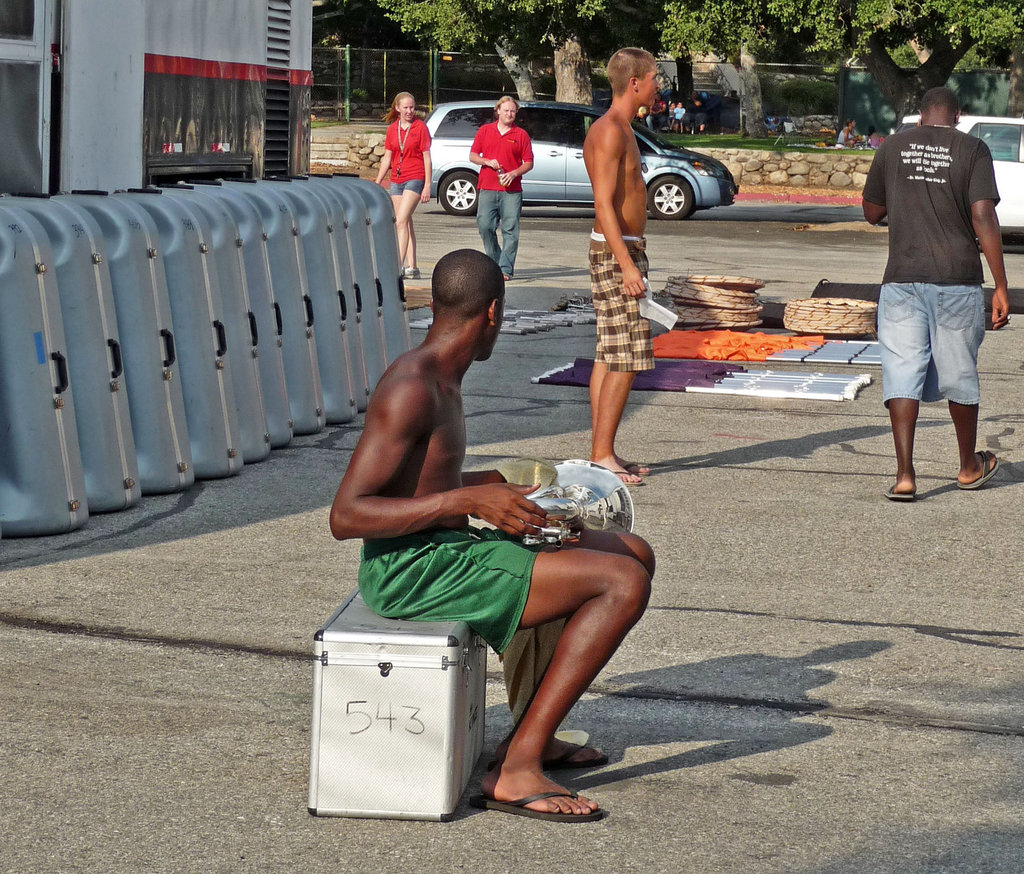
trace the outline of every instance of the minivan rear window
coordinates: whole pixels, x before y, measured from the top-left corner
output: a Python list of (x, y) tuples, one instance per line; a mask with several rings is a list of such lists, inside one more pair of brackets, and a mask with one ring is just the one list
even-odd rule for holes
[(1021, 133), (1024, 128), (1020, 125), (989, 123), (978, 123), (969, 132), (979, 138), (988, 145), (993, 159), (999, 161), (1008, 161), (1019, 162), (1021, 158)]
[(527, 132), (534, 143), (549, 143), (565, 146), (569, 137), (571, 111), (556, 108), (534, 107), (523, 107), (517, 116), (517, 124)]
[(434, 134), (435, 138), (459, 138), (472, 140), (481, 126), (495, 120), (493, 108), (489, 107), (467, 107), (452, 109), (445, 115)]

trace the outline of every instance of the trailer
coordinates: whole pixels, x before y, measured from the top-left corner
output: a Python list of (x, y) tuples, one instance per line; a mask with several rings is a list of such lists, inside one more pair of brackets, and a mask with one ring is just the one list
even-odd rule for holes
[(0, 192), (37, 194), (82, 189), (112, 190), (196, 178), (250, 178), (307, 172), (309, 163), (312, 18), (312, 0), (2, 0), (0, 14)]

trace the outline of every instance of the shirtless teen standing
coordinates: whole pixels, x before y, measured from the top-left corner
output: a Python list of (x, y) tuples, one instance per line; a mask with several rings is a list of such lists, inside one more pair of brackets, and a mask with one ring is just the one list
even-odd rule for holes
[[(466, 442), (461, 383), (472, 362), (490, 357), (502, 323), (504, 284), (499, 266), (480, 251), (458, 250), (439, 260), (432, 277), (434, 320), (422, 345), (401, 356), (386, 370), (369, 402), (363, 431), (333, 503), (329, 523), (336, 539), (364, 538), (358, 585), (368, 607), (388, 618), (465, 621), (500, 653), (518, 629), (534, 627), (562, 617), (567, 620), (536, 694), (507, 741), (503, 742), (473, 804), (486, 809), (558, 821), (590, 821), (603, 815), (597, 804), (562, 787), (544, 775), (543, 766), (561, 753), (553, 733), (646, 609), (655, 559), (648, 543), (632, 534), (586, 531), (577, 545), (526, 547), (518, 538), (544, 524), (544, 510), (525, 497), (537, 487), (509, 485), (497, 472), (462, 473)], [(468, 527), (471, 516), (495, 525), (498, 531)]]
[(650, 108), (657, 92), (656, 65), (652, 55), (638, 48), (624, 48), (615, 53), (606, 67), (613, 94), (611, 108), (589, 128), (584, 145), (584, 159), (594, 192), (595, 218), (589, 254), (592, 295), (597, 318), (597, 344), (590, 390), (592, 421), (592, 441), (591, 460), (614, 471), (624, 483), (638, 484), (649, 470), (616, 454), (614, 446), (617, 431), (636, 372), (654, 369), (650, 322), (639, 315), (639, 299), (645, 295), (644, 279), (648, 269), (644, 239), (647, 211), (647, 193), (642, 177), (642, 162), (631, 124), (641, 106)]

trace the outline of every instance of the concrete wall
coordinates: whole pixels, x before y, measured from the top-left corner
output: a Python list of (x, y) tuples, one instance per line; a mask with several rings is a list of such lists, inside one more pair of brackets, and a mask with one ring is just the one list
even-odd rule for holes
[(379, 167), (384, 150), (385, 127), (370, 129), (362, 128), (338, 132), (334, 129), (329, 133), (312, 131), (310, 164), (327, 163), (341, 172), (356, 173), (363, 176), (374, 176)]
[[(742, 189), (744, 185), (772, 185), (795, 187), (831, 188), (852, 192), (861, 190), (874, 155), (870, 150), (823, 150), (814, 153), (739, 149), (705, 149), (701, 151), (725, 163)], [(358, 173), (365, 176), (375, 174), (383, 154), (384, 131), (359, 129), (349, 131), (313, 132), (311, 163), (327, 163), (341, 171)]]
[(703, 152), (723, 162), (730, 170), (742, 190), (744, 185), (773, 185), (797, 187), (831, 188), (850, 191), (862, 190), (874, 153), (870, 150), (823, 150), (819, 153), (732, 149), (702, 149)]

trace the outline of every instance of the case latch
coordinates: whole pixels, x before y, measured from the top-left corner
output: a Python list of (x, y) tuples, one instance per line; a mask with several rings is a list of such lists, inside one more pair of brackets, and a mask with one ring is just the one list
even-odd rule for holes
[(381, 677), (385, 678), (389, 676), (390, 673), (393, 668), (393, 664), (390, 662), (381, 662), (376, 666), (379, 668)]

